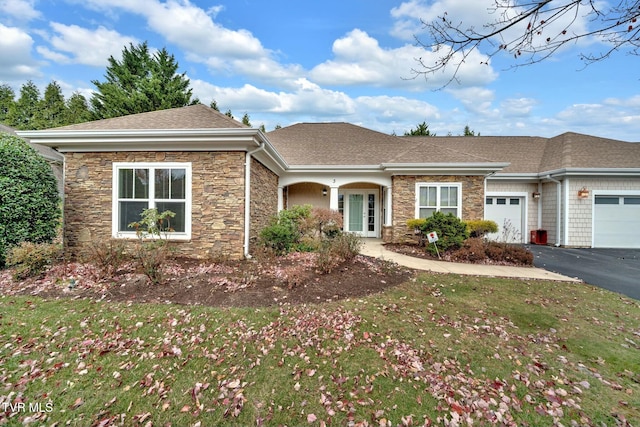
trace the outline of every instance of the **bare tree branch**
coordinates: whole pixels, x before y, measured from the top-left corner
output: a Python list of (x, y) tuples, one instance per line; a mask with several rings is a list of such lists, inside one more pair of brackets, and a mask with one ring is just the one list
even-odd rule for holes
[[(594, 0), (495, 0), (489, 12), (496, 16), (496, 20), (483, 24), (481, 31), (472, 26), (465, 27), (464, 22), (455, 22), (446, 12), (431, 22), (421, 21), (428, 36), (424, 38), (416, 37), (417, 44), (437, 55), (436, 59), (415, 58), (419, 66), (411, 70), (414, 78), (421, 76), (426, 79), (437, 72), (453, 68), (453, 74), (445, 86), (458, 79), (459, 70), (475, 49), (487, 56), (486, 64), (497, 55), (507, 53), (514, 57), (514, 68), (541, 62), (558, 52), (562, 47), (580, 42), (597, 40), (606, 50), (600, 52), (583, 52), (579, 57), (587, 64), (600, 61), (622, 51), (634, 55), (640, 55), (640, 0), (619, 0), (613, 4), (598, 2)], [(584, 20), (588, 25), (587, 29), (578, 24)]]

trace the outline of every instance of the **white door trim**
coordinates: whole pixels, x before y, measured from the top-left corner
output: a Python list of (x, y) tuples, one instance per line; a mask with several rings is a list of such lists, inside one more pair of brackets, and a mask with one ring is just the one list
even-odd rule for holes
[[(349, 195), (358, 194), (363, 194), (363, 227), (365, 230), (361, 233), (357, 234), (363, 237), (374, 237), (376, 238), (380, 236), (380, 211), (379, 207), (380, 199), (380, 193), (379, 189), (346, 189), (342, 190), (339, 190), (339, 194), (343, 196), (343, 227), (344, 231), (349, 232), (348, 228), (349, 220)], [(368, 231), (368, 205), (369, 195), (374, 195), (374, 231)]]

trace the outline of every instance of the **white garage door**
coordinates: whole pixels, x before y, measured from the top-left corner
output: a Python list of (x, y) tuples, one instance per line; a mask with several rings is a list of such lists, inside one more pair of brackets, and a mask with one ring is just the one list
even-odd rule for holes
[(526, 242), (522, 227), (523, 217), (523, 198), (519, 197), (506, 197), (501, 196), (497, 197), (486, 197), (485, 210), (485, 219), (491, 220), (497, 223), (499, 228), (497, 233), (488, 234), (486, 237), (493, 240), (504, 241), (512, 243), (522, 243)]
[(595, 195), (594, 218), (594, 247), (608, 248), (640, 248), (640, 194), (620, 196), (612, 195)]

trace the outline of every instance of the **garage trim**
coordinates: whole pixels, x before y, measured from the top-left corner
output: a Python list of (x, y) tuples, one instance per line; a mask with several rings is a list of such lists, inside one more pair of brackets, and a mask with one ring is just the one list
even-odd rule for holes
[(520, 198), (523, 200), (522, 207), (521, 231), (522, 235), (522, 243), (529, 243), (530, 239), (528, 227), (528, 215), (529, 209), (528, 205), (529, 201), (529, 192), (497, 192), (485, 192), (485, 199), (484, 203), (485, 207), (485, 219), (486, 217), (486, 197), (515, 198)]

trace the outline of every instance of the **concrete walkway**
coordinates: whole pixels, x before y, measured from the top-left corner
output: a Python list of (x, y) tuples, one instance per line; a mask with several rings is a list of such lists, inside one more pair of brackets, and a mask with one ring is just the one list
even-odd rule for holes
[(539, 268), (533, 267), (522, 267), (491, 265), (485, 265), (458, 263), (422, 259), (401, 254), (388, 250), (384, 246), (382, 240), (368, 238), (363, 240), (364, 244), (360, 254), (368, 256), (375, 257), (394, 262), (400, 265), (411, 268), (439, 273), (450, 273), (454, 274), (484, 276), (517, 278), (534, 279), (574, 282), (582, 282), (579, 279), (562, 275)]

